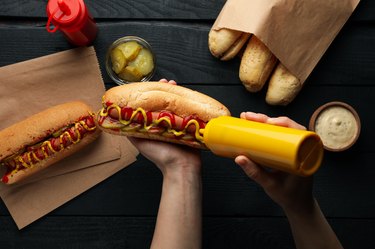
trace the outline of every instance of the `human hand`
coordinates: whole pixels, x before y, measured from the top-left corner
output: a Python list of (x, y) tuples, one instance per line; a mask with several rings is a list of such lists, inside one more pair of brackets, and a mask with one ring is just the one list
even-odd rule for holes
[(164, 142), (138, 138), (129, 137), (130, 142), (139, 150), (141, 154), (154, 163), (161, 171), (163, 175), (178, 173), (188, 172), (196, 174), (200, 174), (201, 168), (201, 163), (199, 151), (195, 149), (185, 146), (172, 144)]
[[(141, 154), (154, 163), (161, 171), (164, 176), (184, 173), (201, 174), (201, 162), (199, 150), (195, 149), (185, 146), (178, 145), (157, 141), (152, 140), (129, 137), (130, 142), (139, 150)], [(165, 79), (161, 79), (160, 82), (172, 84), (178, 84), (173, 80), (169, 81)]]
[[(313, 206), (314, 200), (312, 193), (313, 179), (312, 177), (302, 177), (275, 170), (269, 170), (255, 163), (245, 156), (241, 155), (235, 158), (235, 162), (240, 166), (249, 177), (260, 185), (268, 195), (268, 196), (285, 210), (299, 211), (305, 211)], [(263, 114), (259, 114), (251, 112), (244, 112), (239, 116), (244, 119), (276, 125), (292, 128), (306, 130), (305, 127), (286, 117), (271, 118)]]

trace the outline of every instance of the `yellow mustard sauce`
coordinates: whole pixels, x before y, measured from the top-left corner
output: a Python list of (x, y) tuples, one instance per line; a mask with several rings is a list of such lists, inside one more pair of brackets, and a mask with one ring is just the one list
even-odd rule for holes
[(177, 131), (174, 129), (172, 129), (172, 125), (170, 119), (166, 117), (163, 117), (157, 120), (152, 120), (151, 124), (147, 126), (148, 121), (147, 118), (146, 111), (142, 108), (138, 108), (134, 111), (133, 112), (129, 120), (124, 120), (122, 117), (121, 113), (121, 109), (118, 105), (114, 104), (113, 104), (105, 108), (102, 108), (99, 114), (102, 117), (107, 117), (109, 112), (107, 111), (113, 108), (117, 110), (119, 117), (119, 122), (125, 125), (129, 125), (133, 120), (135, 116), (139, 113), (141, 113), (144, 119), (144, 121), (143, 128), (148, 131), (149, 129), (158, 125), (162, 122), (167, 122), (169, 127), (167, 131), (174, 134), (176, 136), (186, 135), (186, 130), (191, 124), (195, 125), (195, 138), (199, 141), (203, 143), (203, 137), (200, 132), (200, 128), (199, 124), (197, 120), (191, 120), (187, 123), (182, 131)]

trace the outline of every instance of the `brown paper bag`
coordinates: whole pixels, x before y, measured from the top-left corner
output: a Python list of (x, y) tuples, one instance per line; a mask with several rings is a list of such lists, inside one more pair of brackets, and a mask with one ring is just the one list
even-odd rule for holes
[(213, 29), (227, 28), (251, 33), (257, 36), (289, 70), (293, 74), (303, 83), (308, 77), (338, 33), (350, 16), (358, 4), (360, 0), (270, 0), (266, 1), (262, 0), (227, 0), (227, 1), (213, 25)]

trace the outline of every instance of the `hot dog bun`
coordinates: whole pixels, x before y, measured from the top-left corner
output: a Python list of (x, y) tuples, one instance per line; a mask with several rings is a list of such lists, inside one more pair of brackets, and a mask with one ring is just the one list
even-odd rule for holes
[[(197, 148), (206, 148), (200, 137), (199, 129), (203, 129), (207, 122), (213, 118), (220, 116), (230, 115), (229, 111), (224, 105), (212, 98), (206, 95), (181, 86), (158, 82), (138, 82), (115, 87), (108, 90), (102, 98), (103, 107), (98, 113), (97, 119), (98, 127), (104, 131), (112, 134), (144, 138), (169, 142), (182, 144)], [(118, 115), (122, 112), (122, 116)]]
[[(208, 37), (208, 44), (211, 54), (221, 60), (229, 60), (235, 57), (241, 51), (243, 51), (239, 70), (239, 78), (246, 89), (250, 92), (257, 92), (261, 90), (267, 82), (269, 83), (266, 96), (266, 102), (271, 105), (287, 105), (293, 101), (302, 88), (302, 84), (299, 79), (290, 72), (285, 67), (269, 49), (264, 43), (253, 34), (225, 28), (217, 29), (211, 28)], [(247, 43), (246, 48), (242, 50), (242, 48)]]
[(49, 166), (74, 153), (93, 141), (98, 137), (100, 130), (96, 128), (90, 107), (83, 102), (75, 101), (59, 105), (49, 108), (0, 131), (0, 139), (7, 142), (0, 143), (0, 165), (7, 167), (7, 171), (2, 180), (5, 184), (10, 184), (18, 182), (25, 178), (30, 176)]
[(233, 30), (224, 28), (217, 30), (211, 29), (209, 33), (208, 44), (211, 54), (219, 59), (224, 61), (232, 59), (237, 55), (244, 45), (250, 36), (250, 34), (240, 31)]
[(285, 106), (292, 102), (294, 98), (295, 98), (302, 88), (302, 85), (299, 79), (295, 76), (280, 62), (275, 69), (270, 79), (268, 88), (266, 96), (266, 102), (271, 105), (281, 105)]
[(261, 90), (270, 76), (277, 62), (277, 58), (273, 54), (255, 35), (252, 35), (247, 45), (242, 57), (239, 72), (239, 77), (241, 81), (247, 90), (251, 92), (256, 92)]

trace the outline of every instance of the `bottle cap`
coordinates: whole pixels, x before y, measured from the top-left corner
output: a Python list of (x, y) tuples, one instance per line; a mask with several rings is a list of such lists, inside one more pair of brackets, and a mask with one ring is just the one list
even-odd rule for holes
[[(86, 9), (84, 4), (82, 0), (49, 0), (47, 6), (47, 14), (48, 18), (47, 27), (46, 27), (48, 32), (54, 32), (61, 27), (66, 28), (74, 26), (80, 24), (82, 19), (86, 14)], [(51, 22), (54, 24), (55, 28), (51, 30), (50, 27)]]

